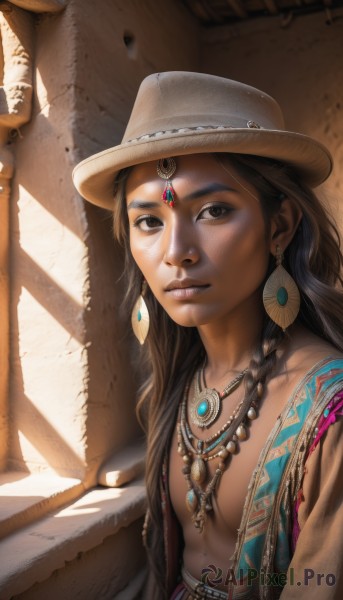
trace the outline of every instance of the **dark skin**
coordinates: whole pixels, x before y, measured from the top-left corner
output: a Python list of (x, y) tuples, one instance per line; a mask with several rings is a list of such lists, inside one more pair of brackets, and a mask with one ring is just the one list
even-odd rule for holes
[[(127, 202), (130, 225), (130, 242), (132, 255), (154, 295), (174, 321), (185, 327), (197, 327), (207, 355), (205, 374), (207, 385), (221, 391), (236, 374), (247, 366), (260, 335), (263, 313), (260, 289), (266, 275), (271, 254), (275, 255), (277, 245), (284, 251), (290, 243), (302, 217), (290, 199), (285, 199), (267, 228), (257, 191), (248, 182), (241, 179), (225, 158), (225, 169), (211, 154), (178, 157), (173, 183), (176, 194), (176, 207), (170, 208), (160, 200), (165, 183), (156, 175), (156, 161), (136, 166), (129, 177), (127, 187)], [(295, 323), (277, 353), (277, 362), (272, 378), (266, 387), (257, 418), (251, 425), (248, 439), (240, 444), (240, 448), (221, 478), (213, 504), (214, 509), (201, 536), (195, 528), (185, 504), (187, 488), (182, 471), (183, 462), (177, 451), (176, 431), (171, 446), (169, 479), (172, 504), (182, 527), (185, 546), (183, 559), (186, 569), (200, 580), (202, 568), (212, 564), (226, 572), (235, 544), (249, 482), (269, 434), (297, 384), (314, 364), (329, 355), (338, 357), (338, 352), (330, 345)], [(209, 437), (226, 422), (242, 398), (242, 386), (224, 401), (221, 416), (205, 431), (193, 426), (196, 437), (203, 439)], [(208, 462), (210, 475), (216, 467), (218, 459)]]

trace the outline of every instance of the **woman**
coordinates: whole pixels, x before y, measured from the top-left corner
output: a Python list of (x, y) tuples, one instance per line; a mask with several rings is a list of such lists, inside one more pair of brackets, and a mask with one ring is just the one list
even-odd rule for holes
[(114, 235), (126, 246), (127, 300), (131, 305), (133, 329), (146, 350), (141, 360), (145, 377), (137, 410), (147, 431), (147, 461), (146, 476), (148, 509), (144, 532), (152, 574), (147, 598), (283, 598), (341, 598), (343, 587), (341, 571), (342, 479), (343, 350), (341, 270), (342, 262), (337, 232), (311, 189), (329, 177), (332, 164), (328, 150), (309, 137), (284, 131), (281, 110), (272, 98), (248, 86), (218, 77), (195, 73), (174, 72), (151, 75), (141, 85), (122, 144), (83, 161), (74, 171), (74, 182), (85, 199), (114, 211)]

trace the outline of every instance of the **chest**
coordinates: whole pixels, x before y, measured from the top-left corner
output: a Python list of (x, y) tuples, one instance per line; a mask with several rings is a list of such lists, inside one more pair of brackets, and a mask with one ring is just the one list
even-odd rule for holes
[[(211, 495), (210, 500), (213, 510), (207, 512), (206, 529), (215, 533), (217, 537), (225, 537), (226, 541), (231, 538), (233, 546), (240, 524), (249, 484), (261, 453), (267, 441), (269, 435), (287, 401), (287, 389), (281, 394), (273, 394), (274, 390), (272, 385), (259, 409), (256, 420), (251, 421), (247, 430), (247, 438), (243, 441), (239, 441), (236, 445), (236, 452), (225, 461), (225, 468), (217, 482)], [(172, 505), (183, 530), (186, 543), (188, 536), (192, 536), (195, 529), (192, 523), (192, 515), (186, 497), (190, 487), (184, 472), (185, 463), (183, 457), (178, 451), (177, 426), (174, 432), (170, 451), (169, 464), (169, 486)], [(222, 414), (218, 422), (211, 427), (210, 431), (201, 431), (189, 420), (189, 424), (195, 437), (204, 440), (214, 435), (215, 428), (221, 428), (229, 418), (238, 399), (233, 397), (223, 404)], [(214, 477), (220, 461), (220, 456), (204, 461), (206, 477), (198, 489), (206, 490)], [(190, 455), (191, 465), (194, 461), (196, 455)], [(214, 450), (208, 456), (216, 455)]]

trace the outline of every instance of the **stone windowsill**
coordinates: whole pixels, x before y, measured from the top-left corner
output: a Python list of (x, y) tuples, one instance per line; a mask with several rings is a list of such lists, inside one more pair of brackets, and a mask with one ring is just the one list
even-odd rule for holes
[(144, 443), (139, 443), (125, 448), (111, 457), (103, 464), (98, 473), (98, 484), (109, 487), (119, 487), (142, 476), (144, 472), (145, 460), (145, 447)]
[(145, 487), (142, 480), (133, 482), (123, 488), (106, 488), (98, 487), (85, 493), (82, 497), (65, 508), (58, 510), (14, 533), (1, 542), (0, 580), (0, 600), (8, 600), (14, 595), (22, 593), (38, 581), (44, 581), (56, 570), (64, 567), (66, 562), (75, 559), (79, 553), (87, 551), (102, 543), (105, 538), (116, 533), (120, 529), (129, 525), (143, 515), (145, 508)]
[[(12, 471), (10, 472), (0, 473), (0, 540), (48, 514), (48, 513), (74, 501), (84, 493), (85, 489), (84, 484), (78, 479), (59, 476), (53, 473), (38, 473), (34, 474), (25, 472)], [(118, 488), (141, 477), (144, 471), (144, 445), (138, 444), (123, 449), (108, 460), (99, 470), (98, 479), (99, 485)]]
[(50, 473), (31, 474), (26, 472), (11, 471), (0, 474), (0, 539), (5, 537), (38, 519), (44, 516), (49, 512), (77, 499), (84, 491), (84, 486), (79, 479), (63, 477)]

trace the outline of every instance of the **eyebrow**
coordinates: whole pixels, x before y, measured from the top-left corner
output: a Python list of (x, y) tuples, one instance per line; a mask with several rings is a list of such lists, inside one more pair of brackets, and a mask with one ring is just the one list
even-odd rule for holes
[(140, 200), (134, 200), (130, 202), (131, 203), (127, 206), (127, 210), (138, 208), (139, 209), (149, 209), (159, 207), (161, 206), (161, 204), (156, 202), (152, 202)]
[(219, 183), (214, 182), (202, 188), (191, 193), (184, 197), (184, 201), (189, 201), (197, 199), (211, 194), (219, 191), (237, 192), (237, 190), (227, 185)]
[[(188, 202), (194, 200), (201, 198), (216, 192), (226, 191), (229, 192), (237, 192), (237, 190), (231, 187), (224, 184), (218, 183), (212, 183), (204, 187), (194, 191), (184, 197), (184, 201)], [(149, 209), (159, 207), (162, 205), (156, 202), (139, 200), (134, 200), (127, 206), (127, 210), (138, 208), (141, 209)]]

